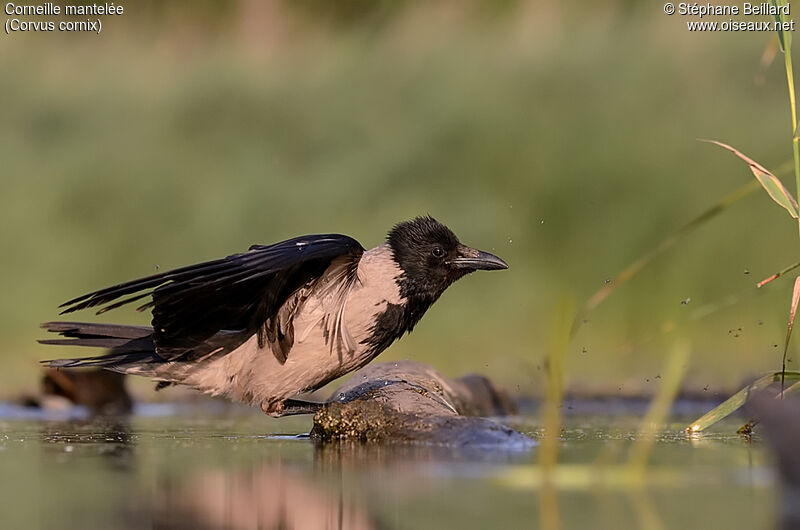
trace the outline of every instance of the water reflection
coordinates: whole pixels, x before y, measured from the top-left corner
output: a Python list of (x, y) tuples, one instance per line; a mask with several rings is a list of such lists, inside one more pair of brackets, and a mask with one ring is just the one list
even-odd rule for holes
[[(701, 441), (667, 431), (657, 438), (651, 470), (642, 490), (621, 487), (592, 475), (592, 465), (609, 468), (623, 457), (631, 434), (624, 420), (613, 420), (623, 427), (576, 419), (562, 435), (560, 472), (548, 490), (523, 481), (534, 470), (535, 451), (517, 452), (480, 451), (425, 445), (314, 444), (308, 439), (262, 434), (271, 430), (288, 434), (307, 430), (308, 420), (273, 421), (257, 415), (209, 417), (207, 412), (196, 416), (134, 417), (129, 420), (5, 422), (0, 473), (16, 479), (0, 487), (0, 498), (10, 499), (9, 508), (0, 514), (0, 528), (325, 528), (531, 528), (583, 528), (732, 527), (764, 527), (774, 512), (772, 480), (766, 475), (763, 451), (759, 444), (744, 443), (737, 435), (715, 435)], [(619, 446), (623, 453), (608, 455), (608, 446)], [(669, 472), (670, 480), (659, 480), (658, 472)], [(506, 478), (519, 471), (517, 484)]]
[(43, 423), (41, 434), (42, 446), (45, 452), (53, 454), (70, 454), (76, 458), (95, 455), (102, 456), (107, 463), (119, 468), (127, 468), (133, 465), (133, 458), (131, 428), (129, 419), (124, 416), (119, 417), (112, 416), (108, 417), (97, 417), (87, 420), (77, 420)]
[(154, 528), (161, 528), (302, 529), (343, 529), (366, 530), (376, 528), (368, 513), (363, 498), (344, 492), (343, 488), (326, 488), (324, 483), (317, 482), (297, 471), (283, 465), (265, 465), (255, 469), (232, 472), (219, 469), (191, 475), (181, 480), (165, 480), (154, 497)]
[(529, 463), (533, 452), (529, 449), (524, 450), (465, 447), (456, 447), (421, 444), (366, 444), (354, 442), (315, 444), (314, 455), (314, 467), (317, 472), (337, 473), (344, 470), (356, 472), (369, 467), (375, 473), (424, 471), (429, 474), (446, 475), (446, 468), (457, 469), (458, 473), (476, 474), (481, 469), (494, 469), (500, 464)]
[[(401, 498), (419, 490), (421, 473), (447, 475), (446, 469), (460, 461), (459, 472), (474, 476), (487, 473), (498, 463), (508, 463), (529, 457), (528, 454), (499, 454), (470, 450), (469, 454), (446, 447), (415, 445), (366, 445), (354, 443), (314, 445), (312, 462), (270, 459), (236, 470), (218, 468), (176, 476), (169, 476), (160, 481), (154, 496), (154, 526), (160, 528), (225, 528), (248, 529), (264, 528), (357, 529), (385, 528), (389, 527), (380, 514), (369, 511), (370, 489), (380, 483)], [(309, 440), (295, 443), (313, 445)], [(360, 475), (368, 469), (368, 476)]]

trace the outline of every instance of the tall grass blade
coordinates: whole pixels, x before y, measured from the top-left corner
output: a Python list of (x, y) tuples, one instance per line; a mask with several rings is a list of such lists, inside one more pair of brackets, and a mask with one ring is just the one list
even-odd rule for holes
[(657, 257), (694, 230), (724, 211), (735, 203), (757, 190), (759, 186), (757, 181), (751, 181), (725, 196), (712, 206), (669, 235), (656, 246), (641, 256), (612, 278), (613, 279), (597, 291), (586, 301), (577, 316), (573, 326), (572, 334), (575, 334), (584, 316), (596, 308), (616, 289), (631, 279)]
[(736, 149), (724, 143), (712, 140), (701, 140), (701, 141), (714, 144), (730, 151), (747, 163), (756, 178), (765, 190), (775, 202), (785, 209), (794, 218), (798, 218), (798, 203), (788, 190), (786, 189), (778, 178), (758, 163), (745, 155)]
[(796, 382), (784, 390), (783, 395), (784, 395), (797, 392), (800, 391), (800, 382)]
[(570, 340), (570, 327), (574, 314), (573, 305), (565, 299), (561, 301), (554, 322), (546, 364), (547, 370), (547, 385), (543, 416), (544, 435), (539, 450), (539, 462), (543, 477), (542, 490), (540, 494), (540, 528), (547, 530), (560, 528), (559, 504), (554, 479), (557, 468), (558, 448), (562, 424), (561, 409), (563, 401), (564, 367)]
[(749, 398), (752, 395), (774, 383), (780, 382), (782, 377), (790, 381), (800, 381), (800, 372), (796, 371), (781, 371), (768, 374), (758, 379), (739, 391), (724, 402), (695, 421), (684, 430), (689, 433), (693, 433), (700, 432), (726, 418), (738, 410)]
[[(771, 0), (776, 14), (776, 21), (780, 26), (777, 31), (784, 57), (785, 69), (787, 81), (791, 116), (792, 132), (792, 144), (795, 176), (796, 192), (800, 194), (800, 137), (798, 137), (798, 125), (796, 95), (791, 54), (792, 31), (790, 31), (789, 20), (789, 14), (780, 9), (786, 7), (785, 11), (789, 11), (789, 3), (785, 0)], [(800, 219), (798, 222), (798, 229), (800, 234)]]
[(787, 354), (798, 306), (798, 302), (800, 302), (800, 276), (798, 276), (795, 281), (792, 298), (785, 342), (783, 351), (781, 377), (781, 394), (784, 390), (786, 365), (787, 361)]
[(639, 476), (643, 476), (647, 462), (655, 440), (654, 436), (666, 422), (670, 409), (679, 389), (688, 365), (691, 349), (688, 343), (684, 341), (678, 341), (673, 347), (667, 360), (663, 372), (663, 381), (651, 403), (648, 411), (642, 421), (633, 445), (629, 454), (628, 463), (632, 472)]
[(757, 283), (757, 288), (760, 288), (769, 283), (777, 279), (798, 267), (800, 267), (800, 261), (793, 264), (772, 275)]
[[(781, 51), (785, 53), (786, 47), (784, 40), (784, 33), (780, 28), (776, 31), (778, 38), (779, 42)], [(777, 13), (774, 16), (776, 22), (782, 22), (782, 16), (778, 13), (778, 9), (779, 3), (775, 0), (771, 0), (771, 4), (775, 9), (773, 10)]]
[[(777, 32), (782, 36), (782, 40), (784, 45), (783, 53), (790, 53), (791, 49), (792, 39), (792, 32), (790, 31), (781, 29)], [(782, 23), (786, 23), (789, 19), (787, 14), (780, 12), (777, 16), (778, 20)], [(777, 0), (777, 4), (780, 6), (784, 6), (788, 4), (787, 0)]]
[[(593, 294), (583, 305), (577, 314), (572, 329), (572, 337), (576, 334), (586, 316), (595, 309), (615, 290), (624, 284), (649, 265), (653, 260), (687, 235), (721, 213), (734, 204), (758, 189), (760, 184), (759, 180), (753, 180), (729, 193), (712, 206), (663, 239), (659, 244), (635, 260), (615, 276), (605, 285)], [(779, 174), (790, 171), (792, 166), (792, 161), (788, 161), (781, 166), (778, 171)], [(788, 272), (789, 268), (781, 273)]]
[(642, 488), (638, 488), (631, 491), (631, 499), (637, 515), (638, 527), (642, 530), (662, 530), (666, 528), (658, 514), (656, 506), (652, 501), (646, 489)]
[(562, 301), (556, 315), (550, 340), (550, 346), (546, 362), (547, 387), (543, 409), (543, 426), (545, 434), (541, 442), (539, 453), (539, 460), (544, 472), (556, 465), (557, 461), (558, 443), (561, 427), (561, 409), (563, 400), (564, 368), (570, 338), (569, 334), (571, 321), (573, 317), (573, 305), (566, 301)]

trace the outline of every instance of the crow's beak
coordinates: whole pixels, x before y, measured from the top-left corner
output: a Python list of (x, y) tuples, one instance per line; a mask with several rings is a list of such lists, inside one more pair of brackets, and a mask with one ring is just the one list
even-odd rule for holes
[(493, 254), (462, 245), (459, 245), (457, 252), (457, 257), (448, 261), (448, 264), (455, 268), (461, 269), (478, 270), (498, 270), (507, 269), (508, 266), (506, 262)]

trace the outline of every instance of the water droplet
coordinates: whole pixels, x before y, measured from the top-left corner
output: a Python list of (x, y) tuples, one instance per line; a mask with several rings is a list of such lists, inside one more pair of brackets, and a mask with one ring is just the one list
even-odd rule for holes
[(513, 241), (514, 240), (510, 239), (508, 241), (509, 244), (513, 243)]

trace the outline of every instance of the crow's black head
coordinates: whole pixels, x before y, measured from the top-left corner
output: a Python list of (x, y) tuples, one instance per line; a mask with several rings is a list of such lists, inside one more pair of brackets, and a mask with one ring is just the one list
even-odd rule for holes
[(388, 242), (392, 250), (394, 258), (404, 273), (400, 280), (401, 293), (404, 297), (427, 298), (432, 302), (452, 283), (463, 276), (476, 270), (491, 270), (506, 269), (507, 265), (503, 260), (494, 255), (471, 248), (462, 244), (451, 230), (431, 217), (428, 216), (397, 224), (388, 234)]

